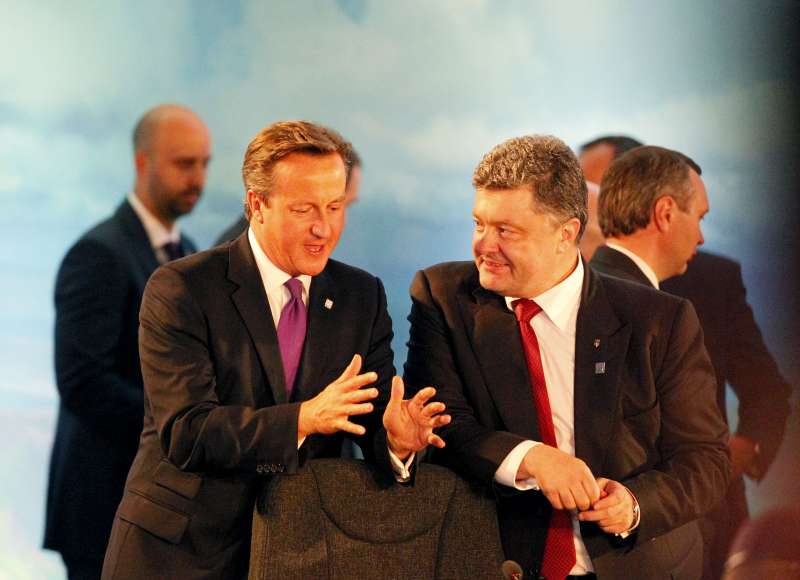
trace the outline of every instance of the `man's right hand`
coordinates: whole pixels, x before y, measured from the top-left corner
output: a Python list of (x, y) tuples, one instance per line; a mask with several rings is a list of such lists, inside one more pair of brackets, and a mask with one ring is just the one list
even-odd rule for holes
[(377, 380), (377, 374), (373, 372), (358, 374), (361, 367), (361, 358), (357, 353), (342, 374), (315, 397), (301, 404), (298, 421), (298, 441), (314, 433), (327, 434), (343, 431), (362, 436), (366, 431), (364, 427), (349, 421), (349, 416), (367, 414), (373, 410), (373, 405), (369, 401), (378, 397), (377, 388), (361, 389)]
[(520, 465), (516, 480), (535, 478), (541, 490), (555, 509), (578, 509), (582, 511), (590, 508), (592, 504), (600, 498), (600, 489), (588, 466), (581, 460), (554, 447), (544, 444), (539, 444), (529, 450)]

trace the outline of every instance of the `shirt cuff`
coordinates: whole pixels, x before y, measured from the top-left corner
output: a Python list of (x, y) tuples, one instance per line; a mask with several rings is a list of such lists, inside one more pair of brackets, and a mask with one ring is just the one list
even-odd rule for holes
[(630, 495), (633, 502), (634, 520), (630, 528), (622, 533), (614, 534), (621, 539), (625, 539), (635, 532), (638, 527), (640, 523), (641, 517), (640, 507), (638, 501), (633, 493), (626, 486), (626, 490)]
[(538, 481), (534, 478), (528, 478), (520, 481), (516, 477), (520, 466), (525, 456), (529, 450), (543, 443), (529, 440), (520, 443), (507, 455), (494, 474), (494, 479), (496, 482), (521, 491), (532, 490), (539, 490)]
[(409, 481), (411, 477), (410, 469), (415, 458), (416, 453), (411, 453), (404, 463), (389, 448), (388, 451), (389, 457), (395, 476), (397, 483), (405, 483)]

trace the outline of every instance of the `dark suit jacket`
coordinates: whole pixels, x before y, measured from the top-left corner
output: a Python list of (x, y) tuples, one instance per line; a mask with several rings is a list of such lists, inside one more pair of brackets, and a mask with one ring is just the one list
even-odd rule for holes
[[(159, 264), (143, 226), (129, 203), (125, 200), (112, 216), (83, 235), (68, 251), (59, 269), (55, 290), (55, 370), (60, 399), (57, 427), (51, 459), (47, 500), (44, 547), (74, 556), (103, 560), (114, 514), (135, 452), (142, 427), (143, 409), (142, 377), (140, 368), (137, 339), (139, 307), (146, 281)], [(193, 243), (183, 237), (183, 250), (188, 253), (194, 251)]]
[(690, 300), (694, 305), (704, 332), (705, 342), (715, 370), (717, 381), (717, 398), (721, 410), (725, 414), (725, 384), (730, 385), (738, 399), (738, 433), (759, 444), (761, 452), (758, 458), (761, 472), (765, 473), (775, 456), (782, 440), (790, 407), (788, 400), (791, 394), (791, 387), (781, 374), (774, 359), (768, 350), (747, 300), (740, 265), (731, 259), (705, 252), (700, 252), (690, 261), (685, 274), (663, 281), (661, 286), (663, 290)]
[(377, 278), (331, 259), (322, 274), (314, 277), (310, 288), (307, 335), (293, 401), (287, 401), (277, 335), (263, 286), (246, 234), (234, 241), (157, 269), (146, 288), (140, 316), (140, 345), (145, 387), (145, 418), (141, 441), (114, 524), (103, 571), (103, 578), (240, 578), (247, 574), (250, 524), (256, 496), (267, 478), (277, 473), (292, 474), (309, 458), (339, 456), (343, 435), (309, 436), (298, 453), (296, 432), (300, 402), (314, 396), (339, 376), (356, 352), (363, 357), (362, 371), (378, 372), (381, 399), (366, 420), (369, 436), (361, 447), (371, 457), (373, 440), (384, 463), (389, 464), (385, 436), (376, 438), (394, 370), (390, 344), (392, 333), (383, 287)]
[[(641, 522), (637, 531), (620, 545), (617, 538), (590, 524), (581, 524), (581, 533), (599, 578), (686, 578), (700, 575), (699, 533), (693, 520), (719, 498), (727, 485), (729, 462), (725, 446), (727, 432), (714, 400), (713, 374), (695, 314), (689, 302), (632, 283), (602, 276), (586, 268), (576, 329), (574, 400), (576, 456), (585, 461), (594, 474), (622, 482), (635, 494), (641, 507)], [(475, 265), (465, 262), (438, 265), (418, 273), (412, 285), (411, 329), (405, 375), (411, 388), (434, 384), (453, 419), (442, 431), (447, 447), (433, 457), (472, 480), (492, 487), (494, 473), (511, 450), (525, 439), (541, 440), (517, 321), (500, 295), (481, 289)], [(518, 561), (533, 578), (540, 562), (550, 507), (540, 491), (517, 492), (495, 485), (505, 556)], [(596, 371), (598, 362), (605, 362), (604, 372)]]

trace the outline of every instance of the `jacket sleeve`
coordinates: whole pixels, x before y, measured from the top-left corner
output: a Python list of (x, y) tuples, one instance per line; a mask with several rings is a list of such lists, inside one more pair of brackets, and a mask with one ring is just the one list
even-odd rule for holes
[(214, 362), (209, 347), (209, 332), (204, 314), (181, 274), (167, 265), (157, 270), (147, 284), (140, 314), (140, 351), (148, 409), (154, 420), (163, 452), (168, 459), (182, 470), (203, 472), (240, 471), (254, 472), (261, 463), (280, 464), (288, 474), (298, 468), (297, 429), (299, 402), (261, 408), (232, 404), (221, 404), (219, 392), (231, 387), (217, 384)]
[(727, 428), (716, 402), (716, 382), (695, 311), (688, 301), (682, 299), (663, 344), (652, 346), (654, 363), (652, 371), (660, 409), (660, 428), (657, 446), (658, 461), (652, 467), (623, 482), (636, 496), (641, 508), (641, 521), (638, 531), (638, 541), (650, 539), (686, 523), (713, 508), (723, 497), (729, 481), (730, 463), (727, 451)]
[(57, 384), (63, 405), (88, 425), (113, 438), (129, 438), (129, 434), (141, 432), (143, 412), (143, 395), (141, 386), (120, 373), (120, 351), (126, 348), (136, 350), (136, 343), (125, 345), (124, 326), (127, 322), (126, 312), (137, 298), (119, 257), (113, 249), (96, 240), (82, 239), (69, 250), (62, 263), (57, 276), (55, 291), (55, 364)]
[(750, 306), (747, 302), (740, 266), (736, 264), (729, 283), (727, 312), (730, 320), (730, 332), (727, 357), (728, 365), (726, 379), (739, 400), (737, 433), (759, 444), (760, 452), (758, 459), (761, 476), (765, 473), (775, 456), (781, 443), (790, 411), (789, 398), (791, 394), (791, 387), (781, 374), (776, 362), (767, 348)]

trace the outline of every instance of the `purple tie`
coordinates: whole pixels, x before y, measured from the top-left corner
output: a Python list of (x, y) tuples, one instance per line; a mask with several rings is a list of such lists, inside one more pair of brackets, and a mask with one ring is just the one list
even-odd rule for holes
[(307, 309), (302, 300), (302, 282), (297, 278), (291, 278), (284, 284), (289, 290), (291, 297), (282, 310), (278, 325), (277, 331), (284, 371), (287, 397), (290, 398), (298, 368), (303, 348), (307, 325)]

